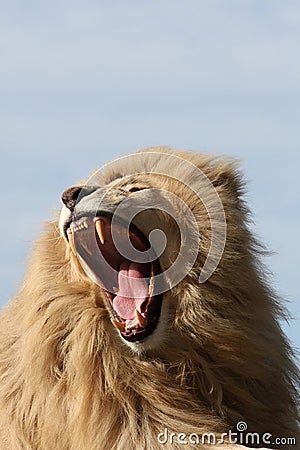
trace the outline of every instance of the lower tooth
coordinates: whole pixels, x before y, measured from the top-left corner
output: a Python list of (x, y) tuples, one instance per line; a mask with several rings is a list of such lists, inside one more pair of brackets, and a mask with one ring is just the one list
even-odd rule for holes
[(147, 325), (147, 319), (141, 315), (141, 314), (136, 308), (135, 312), (137, 321), (139, 326), (143, 328)]
[(125, 331), (125, 324), (117, 321), (115, 319), (111, 319), (112, 324), (116, 327), (119, 331), (124, 333)]

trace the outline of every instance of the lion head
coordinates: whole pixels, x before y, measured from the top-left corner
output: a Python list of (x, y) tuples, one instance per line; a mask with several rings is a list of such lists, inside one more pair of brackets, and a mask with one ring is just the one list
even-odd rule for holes
[[(87, 183), (69, 188), (61, 195), (64, 205), (60, 218), (60, 230), (81, 268), (91, 281), (99, 285), (105, 294), (102, 299), (107, 308), (113, 326), (117, 329), (122, 340), (137, 352), (161, 349), (178, 336), (174, 331), (174, 327), (179, 318), (177, 312), (185, 292), (196, 289), (211, 276), (220, 262), (225, 246), (227, 222), (220, 194), (224, 202), (237, 202), (238, 189), (234, 164), (229, 162), (225, 170), (217, 163), (212, 164), (212, 158), (204, 158), (199, 162), (192, 153), (181, 154), (162, 149), (153, 149), (118, 159), (93, 176)], [(227, 184), (226, 190), (220, 190), (221, 184)], [(197, 310), (202, 306), (199, 298)]]

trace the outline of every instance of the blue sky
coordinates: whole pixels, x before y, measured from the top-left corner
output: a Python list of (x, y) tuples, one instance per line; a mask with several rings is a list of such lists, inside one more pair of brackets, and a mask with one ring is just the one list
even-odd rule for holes
[(299, 170), (300, 118), (300, 3), (296, 1), (258, 0), (220, 0), (110, 1), (15, 1), (5, 2), (0, 0), (0, 146), (3, 186), (1, 231), (0, 235), (2, 254), (2, 305), (17, 290), (26, 266), (26, 257), (31, 244), (40, 231), (42, 222), (52, 217), (54, 210), (60, 207), (60, 194), (64, 189), (113, 157), (150, 145), (166, 145), (239, 157), (248, 185), (248, 201), (254, 213), (255, 225), (253, 229), (275, 254), (265, 260), (273, 274), (273, 284), (290, 303), (290, 310), (295, 319), (286, 330), (291, 340), (300, 348), (299, 228), (300, 210)]

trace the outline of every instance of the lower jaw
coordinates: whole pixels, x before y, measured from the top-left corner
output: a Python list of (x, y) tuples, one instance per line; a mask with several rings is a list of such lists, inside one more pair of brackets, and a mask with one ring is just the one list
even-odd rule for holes
[(152, 312), (152, 317), (149, 323), (145, 329), (141, 330), (134, 330), (126, 332), (121, 332), (119, 329), (119, 333), (123, 340), (129, 343), (143, 343), (147, 339), (152, 336), (156, 329), (160, 319), (162, 304), (162, 293), (155, 299), (156, 304)]
[(142, 340), (131, 342), (124, 339), (120, 333), (118, 332), (122, 345), (130, 349), (131, 352), (139, 357), (152, 359), (155, 358), (161, 358), (164, 360), (175, 359), (174, 346), (174, 339), (178, 338), (174, 333), (172, 325), (172, 320), (174, 312), (172, 302), (170, 303), (168, 295), (164, 294), (160, 315), (154, 331)]

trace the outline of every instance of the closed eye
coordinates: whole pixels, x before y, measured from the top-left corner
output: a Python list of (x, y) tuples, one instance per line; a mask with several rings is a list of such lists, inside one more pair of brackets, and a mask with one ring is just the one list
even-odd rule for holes
[(132, 193), (133, 192), (137, 192), (141, 190), (143, 190), (143, 188), (135, 187), (131, 187), (133, 188), (127, 189), (129, 190), (127, 191)]

